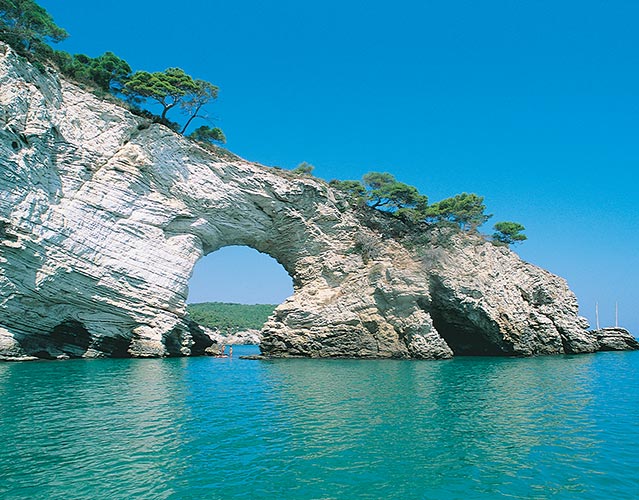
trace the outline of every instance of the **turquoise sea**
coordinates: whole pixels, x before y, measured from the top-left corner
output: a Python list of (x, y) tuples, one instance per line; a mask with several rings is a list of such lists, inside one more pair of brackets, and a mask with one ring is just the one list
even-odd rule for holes
[(256, 347), (236, 347), (234, 359), (82, 360), (0, 364), (0, 498), (5, 499), (360, 499), (547, 499), (631, 499), (639, 497), (639, 352), (533, 358), (529, 359), (471, 357), (442, 361), (300, 360), (252, 361), (237, 359), (237, 354), (258, 352)]

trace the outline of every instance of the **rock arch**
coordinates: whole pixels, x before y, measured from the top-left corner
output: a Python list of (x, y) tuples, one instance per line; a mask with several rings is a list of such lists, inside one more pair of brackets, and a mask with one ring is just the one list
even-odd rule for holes
[[(0, 357), (12, 359), (76, 356), (155, 356), (199, 354), (208, 342), (185, 315), (188, 279), (198, 258), (226, 245), (247, 245), (278, 260), (293, 278), (295, 293), (279, 307), (264, 328), (263, 352), (273, 356), (313, 356), (447, 358), (454, 352), (433, 326), (432, 312), (437, 323), (460, 314), (488, 339), (510, 346), (511, 354), (527, 354), (593, 351), (598, 345), (577, 313), (577, 302), (563, 280), (526, 263), (504, 248), (496, 248), (476, 237), (452, 236), (445, 244), (402, 245), (382, 227), (366, 223), (377, 215), (358, 213), (323, 181), (248, 162), (220, 149), (206, 150), (162, 126), (151, 124), (114, 104), (102, 101), (50, 72), (42, 74), (4, 46), (0, 58), (0, 182)], [(68, 348), (71, 331), (82, 333), (82, 345)], [(64, 324), (65, 343), (53, 340)]]

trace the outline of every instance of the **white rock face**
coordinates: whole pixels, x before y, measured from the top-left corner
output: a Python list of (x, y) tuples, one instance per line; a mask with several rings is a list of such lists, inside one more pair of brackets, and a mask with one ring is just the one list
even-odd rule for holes
[(234, 345), (259, 345), (263, 339), (260, 331), (251, 329), (243, 331), (239, 331), (228, 335), (223, 335), (217, 330), (205, 327), (201, 327), (217, 346)]
[(433, 243), (411, 250), (370, 225), (324, 182), (260, 166), (222, 151), (210, 152), (160, 125), (151, 125), (115, 104), (100, 99), (51, 73), (43, 75), (0, 44), (0, 358), (9, 359), (116, 356), (200, 355), (213, 341), (186, 317), (187, 284), (196, 261), (205, 255), (227, 245), (248, 245), (277, 259), (293, 278), (295, 294), (277, 308), (263, 329), (262, 351), (272, 356), (446, 358), (456, 353), (531, 354), (595, 351), (599, 344), (577, 313), (577, 302), (564, 280), (520, 260), (515, 254), (474, 237), (452, 236), (443, 246)]

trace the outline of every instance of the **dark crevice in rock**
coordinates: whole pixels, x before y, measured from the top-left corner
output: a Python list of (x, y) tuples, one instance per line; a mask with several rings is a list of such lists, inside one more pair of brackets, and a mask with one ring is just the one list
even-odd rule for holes
[(194, 343), (191, 347), (191, 351), (192, 355), (204, 355), (207, 348), (213, 345), (214, 341), (206, 334), (199, 324), (189, 319), (187, 322), (190, 333)]
[(173, 328), (169, 333), (164, 336), (164, 344), (166, 351), (169, 356), (181, 356), (182, 341), (182, 329), (178, 328)]
[(81, 322), (74, 320), (65, 320), (53, 328), (50, 332), (23, 338), (19, 341), (22, 348), (27, 355), (37, 357), (43, 359), (76, 358), (82, 357), (87, 351), (91, 343), (91, 335)]
[(560, 332), (560, 337), (562, 345), (563, 351), (566, 354), (570, 354), (574, 353), (574, 352), (568, 340), (562, 332)]
[(129, 351), (130, 339), (123, 337), (101, 337), (92, 344), (92, 348), (107, 356), (117, 358), (127, 358), (131, 357)]
[(67, 351), (75, 352), (80, 351), (86, 352), (91, 342), (91, 335), (81, 322), (74, 320), (67, 320), (54, 327), (50, 335), (51, 343), (67, 354), (71, 354)]
[(9, 223), (6, 221), (0, 220), (0, 240), (15, 241), (19, 240), (18, 239), (17, 235), (12, 234), (8, 231), (10, 227)]
[(467, 356), (488, 355), (492, 356), (501, 355), (507, 355), (512, 353), (505, 351), (503, 347), (490, 340), (487, 335), (470, 322), (464, 316), (453, 310), (443, 310), (433, 309), (431, 313), (433, 325), (439, 334), (445, 341), (452, 350), (455, 356)]
[(33, 351), (29, 353), (29, 355), (38, 358), (46, 360), (52, 360), (56, 359), (56, 357), (52, 355), (52, 354), (45, 350), (41, 350), (37, 351)]
[(490, 356), (511, 355), (515, 354), (511, 345), (504, 340), (495, 324), (487, 318), (482, 316), (481, 312), (464, 302), (435, 278), (431, 283), (432, 300), (428, 310), (431, 316), (435, 329), (453, 351), (454, 356), (472, 356), (485, 355)]
[(187, 320), (187, 328), (179, 326), (172, 329), (169, 333), (165, 335), (163, 341), (166, 351), (169, 356), (184, 356), (183, 349), (188, 346), (191, 355), (204, 355), (207, 348), (214, 344), (214, 342), (197, 323), (191, 320)]

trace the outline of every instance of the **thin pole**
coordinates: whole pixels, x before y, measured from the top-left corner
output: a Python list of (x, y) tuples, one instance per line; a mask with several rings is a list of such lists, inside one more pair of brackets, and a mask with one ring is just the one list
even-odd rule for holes
[(598, 302), (596, 302), (596, 326), (598, 331), (600, 329), (599, 318), (599, 311)]
[(618, 327), (618, 304), (616, 301), (615, 306), (615, 327)]

